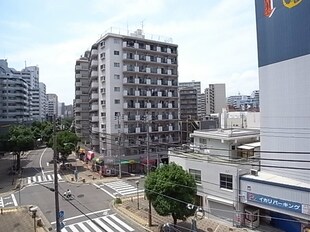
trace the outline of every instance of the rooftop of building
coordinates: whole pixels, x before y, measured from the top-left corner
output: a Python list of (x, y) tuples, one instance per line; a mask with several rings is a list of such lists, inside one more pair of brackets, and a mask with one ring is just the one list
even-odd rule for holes
[(99, 43), (103, 39), (109, 36), (113, 36), (126, 38), (136, 38), (140, 40), (151, 41), (155, 41), (164, 44), (176, 46), (178, 45), (174, 44), (173, 45), (173, 41), (171, 37), (164, 36), (145, 33), (144, 32), (142, 29), (138, 29), (134, 31), (133, 31), (126, 29), (111, 27), (110, 28), (106, 30), (102, 35), (101, 33), (100, 39), (95, 43)]
[(249, 175), (244, 175), (240, 178), (246, 180), (250, 180), (254, 182), (266, 183), (267, 182), (273, 185), (290, 186), (293, 188), (303, 188), (308, 189), (309, 192), (310, 190), (310, 183), (302, 182), (302, 181), (289, 178), (278, 175), (263, 171), (260, 171), (256, 174), (258, 175), (253, 175), (247, 174)]
[(194, 133), (191, 134), (191, 137), (201, 137), (208, 138), (219, 139), (228, 140), (245, 138), (252, 137), (259, 137), (260, 133), (260, 131), (256, 129), (250, 129), (236, 128), (233, 128), (229, 129), (213, 129), (195, 130)]

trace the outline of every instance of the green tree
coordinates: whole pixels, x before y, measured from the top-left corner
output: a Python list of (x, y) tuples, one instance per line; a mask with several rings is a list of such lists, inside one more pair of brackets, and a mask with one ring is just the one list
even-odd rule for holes
[[(75, 151), (75, 148), (79, 139), (76, 135), (74, 135), (76, 134), (66, 130), (65, 131), (61, 131), (57, 132), (56, 136), (57, 144), (57, 152), (59, 152), (61, 156), (60, 159), (64, 164), (68, 157), (72, 152), (73, 151)], [(53, 147), (53, 138), (51, 138), (48, 144), (49, 147)]]
[(196, 183), (193, 177), (187, 171), (183, 170), (181, 166), (172, 163), (158, 168), (153, 172), (148, 175), (145, 182), (145, 191), (147, 198), (151, 201), (152, 205), (156, 211), (159, 215), (164, 216), (172, 215), (173, 220), (175, 225), (178, 219), (183, 220), (190, 216), (194, 215), (194, 209), (188, 209), (186, 204), (194, 204), (197, 191)]
[(34, 143), (35, 139), (32, 131), (30, 127), (22, 126), (11, 126), (9, 130), (9, 137), (10, 149), (13, 153), (13, 155), (16, 155), (16, 169), (20, 171), (20, 158), (23, 153), (28, 150), (30, 150), (34, 148)]

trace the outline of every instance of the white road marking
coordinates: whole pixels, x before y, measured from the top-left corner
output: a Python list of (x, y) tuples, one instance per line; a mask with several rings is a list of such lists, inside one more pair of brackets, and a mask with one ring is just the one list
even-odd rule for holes
[(47, 148), (45, 148), (40, 157), (39, 163), (43, 178), (43, 180), (45, 175), (44, 174), (42, 163), (42, 159), (45, 152)]
[(75, 228), (75, 225), (70, 225), (68, 226), (70, 229), (71, 230), (74, 232), (79, 232), (79, 230)]
[(31, 177), (28, 177), (28, 182), (26, 183), (31, 184)]
[(92, 227), (93, 230), (94, 228), (95, 232), (101, 232), (102, 230), (97, 227), (92, 221), (89, 220), (85, 222), (87, 223), (87, 224)]
[(79, 223), (77, 224), (83, 231), (84, 232), (91, 232), (83, 223)]
[(0, 196), (0, 207), (4, 207), (3, 200), (2, 196), (1, 198)]
[(54, 180), (53, 179), (51, 175), (47, 175), (47, 179), (50, 181)]
[(125, 231), (113, 222), (108, 218), (106, 217), (101, 218), (109, 224), (113, 226), (112, 227), (116, 229), (121, 232), (125, 232)]
[[(105, 210), (101, 210), (85, 214), (87, 216), (95, 214), (105, 212), (103, 211), (108, 211), (111, 209), (103, 209)], [(70, 218), (66, 218), (62, 221), (67, 221), (79, 218), (84, 217), (84, 215), (77, 215), (79, 216), (75, 216)], [(57, 222), (51, 222), (51, 224), (55, 224)]]
[(18, 206), (16, 199), (14, 194), (11, 194), (12, 199), (14, 204), (14, 206)]
[(114, 215), (110, 215), (111, 218), (115, 221), (122, 225), (123, 227), (132, 232), (133, 231), (135, 230), (128, 225), (122, 221)]
[(97, 219), (92, 220), (96, 222), (103, 228), (108, 232), (115, 232), (106, 225), (98, 218), (95, 218)]
[(49, 167), (49, 162), (48, 163), (47, 161), (46, 166)]
[(115, 199), (116, 197), (114, 195), (102, 188), (98, 185), (93, 183), (93, 185), (100, 189), (109, 195), (113, 198)]
[(42, 182), (42, 180), (41, 176), (37, 176), (38, 181), (36, 182)]

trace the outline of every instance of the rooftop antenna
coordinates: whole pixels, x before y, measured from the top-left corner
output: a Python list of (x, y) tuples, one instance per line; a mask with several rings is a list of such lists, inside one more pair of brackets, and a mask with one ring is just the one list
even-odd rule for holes
[(24, 62), (25, 62), (25, 69), (27, 67), (26, 63), (26, 59)]
[(144, 21), (146, 20), (142, 20), (141, 23), (141, 28), (143, 32), (144, 25)]

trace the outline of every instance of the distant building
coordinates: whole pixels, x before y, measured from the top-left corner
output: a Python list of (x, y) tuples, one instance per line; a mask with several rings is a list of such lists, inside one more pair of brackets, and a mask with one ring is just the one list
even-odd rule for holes
[(30, 106), (32, 104), (31, 99), (30, 89), (29, 85), (25, 76), (31, 76), (30, 72), (17, 71), (13, 68), (9, 68), (6, 60), (1, 59), (0, 62), (0, 123), (4, 124), (19, 123), (30, 121), (32, 112)]
[(90, 111), (89, 102), (89, 89), (90, 91), (88, 75), (89, 69), (89, 60), (90, 52), (86, 51), (83, 56), (80, 57), (75, 63), (75, 88), (74, 111), (74, 115), (75, 131), (76, 135), (80, 138), (83, 144), (90, 144), (90, 124), (89, 115)]
[(225, 84), (211, 84), (208, 86), (210, 87), (205, 89), (206, 105), (206, 114), (208, 115), (216, 113), (221, 113), (223, 108), (225, 108), (227, 107), (226, 100), (226, 93)]
[(63, 114), (64, 118), (73, 118), (74, 114), (73, 113), (73, 105), (65, 105), (64, 110), (64, 116)]
[(251, 95), (241, 95), (229, 96), (227, 99), (227, 104), (229, 109), (231, 110), (250, 111), (259, 111), (260, 104), (259, 99), (259, 90), (254, 90)]
[(51, 94), (47, 94), (47, 113), (49, 117), (56, 116), (57, 118), (58, 114), (58, 96), (55, 94), (49, 93)]
[(41, 120), (45, 120), (46, 119), (47, 109), (47, 99), (46, 90), (46, 86), (43, 82), (39, 82), (39, 100), (40, 116)]
[[(192, 88), (197, 90), (197, 115), (198, 119), (200, 119), (206, 115), (206, 103), (205, 94), (201, 93), (201, 82), (191, 81), (193, 82), (179, 82), (179, 90), (186, 88)], [(196, 117), (195, 115), (194, 117)]]

